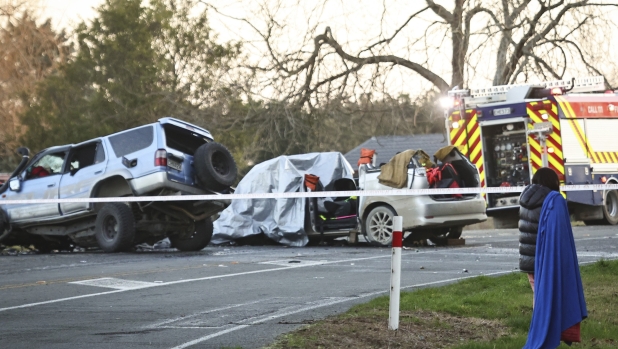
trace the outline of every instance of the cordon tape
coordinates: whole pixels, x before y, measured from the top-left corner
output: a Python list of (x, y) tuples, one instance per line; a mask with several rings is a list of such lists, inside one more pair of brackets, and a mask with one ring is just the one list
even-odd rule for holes
[[(525, 187), (519, 186), (517, 187), (456, 188), (434, 189), (399, 189), (377, 190), (337, 191), (303, 192), (257, 193), (216, 194), (200, 195), (149, 196), (106, 197), (98, 198), (67, 198), (61, 199), (55, 198), (33, 199), (0, 199), (0, 205), (54, 203), (93, 203), (116, 202), (191, 201), (225, 200), (276, 199), (288, 199), (317, 197), (386, 196), (438, 195), (461, 194), (502, 193), (521, 193)], [(561, 191), (597, 191), (618, 190), (618, 184), (589, 184), (587, 185), (569, 185), (561, 186)]]

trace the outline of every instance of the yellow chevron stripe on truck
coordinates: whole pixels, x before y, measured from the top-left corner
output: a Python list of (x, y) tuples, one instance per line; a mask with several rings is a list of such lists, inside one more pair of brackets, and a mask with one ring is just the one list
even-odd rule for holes
[[(546, 140), (548, 166), (558, 173), (561, 184), (564, 184), (564, 176), (565, 172), (562, 145), (561, 131), (557, 105), (549, 100), (541, 102), (532, 102), (527, 104), (527, 113), (530, 118), (531, 122), (528, 126), (530, 130), (535, 123), (547, 122), (551, 122), (553, 127), (553, 132), (549, 134)], [(528, 139), (530, 148), (530, 161), (533, 174), (543, 166), (542, 159), (543, 150), (540, 143), (534, 136), (530, 135)], [(566, 197), (566, 193), (562, 192), (562, 195)]]
[[(448, 120), (449, 124), (449, 134), (452, 145), (457, 146), (460, 151), (469, 158), (472, 163), (478, 168), (482, 188), (485, 187), (485, 174), (483, 153), (482, 149), (481, 130), (478, 122), (476, 110), (472, 109), (466, 111), (466, 116), (461, 116), (459, 111), (454, 112), (450, 115)], [(458, 127), (454, 129), (453, 125), (456, 121)]]
[[(557, 105), (548, 100), (541, 102), (532, 102), (527, 105), (527, 113), (532, 123), (528, 125), (530, 129), (536, 123), (547, 122), (551, 122), (554, 130), (549, 135), (546, 140), (548, 152), (548, 165), (564, 177), (564, 158), (562, 150), (562, 140)], [(542, 166), (542, 157), (543, 151), (539, 141), (530, 135), (529, 142), (531, 149), (531, 158), (533, 166), (533, 173)]]
[(556, 96), (556, 99), (558, 102), (567, 119), (567, 122), (570, 126), (577, 139), (580, 146), (584, 153), (588, 155), (592, 163), (606, 163), (608, 162), (602, 154), (593, 150), (588, 140), (584, 131), (577, 121), (577, 117), (569, 102), (564, 99), (564, 97)]
[[(460, 116), (460, 112), (457, 111), (452, 113), (449, 117), (449, 133), (451, 144), (455, 146), (465, 155), (467, 155), (468, 151), (466, 133), (466, 123), (465, 119)], [(456, 121), (458, 127), (454, 128), (453, 125)]]
[(468, 156), (471, 162), (475, 164), (479, 172), (481, 187), (485, 187), (485, 176), (484, 159), (482, 150), (481, 129), (478, 123), (478, 118), (476, 110), (471, 110), (467, 125), (468, 140), (469, 154)]

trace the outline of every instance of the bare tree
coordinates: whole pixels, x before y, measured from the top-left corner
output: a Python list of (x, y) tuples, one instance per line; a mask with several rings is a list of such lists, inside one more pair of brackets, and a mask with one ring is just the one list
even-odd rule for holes
[[(345, 25), (346, 18), (313, 21), (307, 28), (306, 35), (287, 45), (283, 41), (283, 36), (299, 23), (298, 17), (286, 18), (290, 4), (281, 0), (263, 0), (252, 14), (242, 17), (236, 17), (215, 6), (210, 5), (218, 14), (244, 22), (257, 33), (262, 40), (268, 60), (250, 66), (257, 72), (266, 72), (269, 77), (268, 86), (276, 97), (302, 105), (309, 110), (333, 98), (346, 99), (370, 93), (387, 94), (394, 93), (389, 75), (412, 73), (429, 84), (430, 88), (443, 92), (455, 86), (463, 87), (473, 79), (490, 80), (495, 85), (547, 78), (563, 78), (566, 74), (583, 71), (595, 74), (602, 73), (598, 52), (604, 48), (592, 43), (607, 40), (615, 25), (608, 12), (618, 7), (616, 1), (560, 0), (422, 0), (393, 10), (391, 4), (397, 0), (383, 1), (381, 16), (379, 34), (369, 38), (361, 45), (336, 38), (334, 25)], [(308, 17), (325, 17), (334, 1), (323, 0), (306, 12)], [(409, 8), (410, 13), (397, 24), (393, 24), (393, 18), (403, 18), (389, 13)], [(307, 6), (299, 1), (294, 6)]]

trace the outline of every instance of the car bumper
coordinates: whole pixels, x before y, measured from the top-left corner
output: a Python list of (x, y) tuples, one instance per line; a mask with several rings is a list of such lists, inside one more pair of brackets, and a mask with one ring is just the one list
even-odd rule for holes
[[(418, 227), (437, 226), (445, 227), (452, 226), (460, 226), (472, 224), (487, 220), (485, 200), (480, 196), (472, 199), (451, 201), (436, 201), (427, 196), (418, 196), (415, 201), (415, 205), (411, 205), (403, 209), (404, 222), (403, 223), (404, 227), (414, 228)], [(409, 217), (406, 221), (406, 216)]]
[(421, 227), (441, 227), (462, 226), (482, 222), (487, 220), (485, 200), (480, 196), (469, 199), (448, 201), (437, 201), (428, 196), (393, 196), (389, 197), (377, 197), (366, 205), (362, 205), (365, 207), (372, 203), (379, 202), (389, 205), (393, 208), (398, 215), (403, 217), (403, 229), (408, 230)]
[(166, 172), (160, 171), (162, 172), (157, 172), (137, 178), (135, 178), (129, 181), (131, 188), (136, 196), (140, 196), (162, 189), (169, 189), (180, 192), (181, 194), (188, 195), (199, 195), (208, 194), (207, 192), (199, 188), (174, 181), (169, 179)]

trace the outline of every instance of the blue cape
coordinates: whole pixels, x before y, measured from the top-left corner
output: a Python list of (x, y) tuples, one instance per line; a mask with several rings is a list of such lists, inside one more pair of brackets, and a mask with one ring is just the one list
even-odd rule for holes
[(524, 349), (553, 349), (559, 346), (562, 332), (587, 317), (587, 312), (572, 230), (566, 202), (560, 193), (553, 191), (544, 200), (539, 223), (535, 259), (535, 277), (534, 308), (528, 338)]

